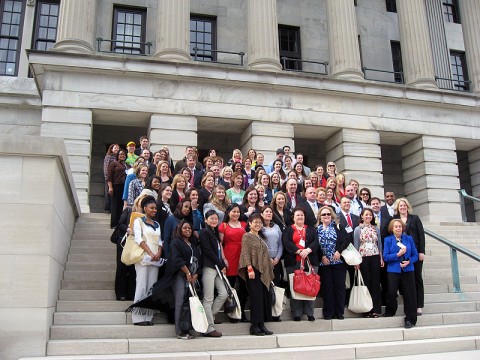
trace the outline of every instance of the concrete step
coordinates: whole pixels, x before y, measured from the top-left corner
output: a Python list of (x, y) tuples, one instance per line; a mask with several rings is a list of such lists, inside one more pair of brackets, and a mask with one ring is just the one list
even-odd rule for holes
[(61, 285), (61, 290), (114, 290), (114, 281), (86, 281), (66, 280), (62, 280)]
[(114, 281), (115, 277), (115, 271), (72, 271), (68, 270), (64, 272), (64, 280), (88, 281)]
[(114, 271), (116, 268), (116, 263), (114, 262), (92, 263), (72, 262), (67, 262), (66, 265), (66, 271)]
[[(429, 268), (426, 266), (424, 266), (423, 271), (423, 275), (426, 279), (426, 277), (435, 276), (451, 276), (452, 272), (451, 268), (450, 266), (438, 269), (439, 268)], [(471, 267), (459, 266), (460, 277), (461, 276), (473, 276), (479, 274), (480, 274), (480, 268), (479, 266), (475, 267)]]
[[(90, 247), (71, 247), (69, 251), (69, 256), (71, 255), (82, 254), (95, 255), (107, 257), (107, 256), (111, 256), (115, 257), (116, 256), (116, 252), (115, 247), (114, 245), (110, 243), (111, 245), (110, 250), (104, 251), (100, 248)], [(104, 241), (110, 241), (108, 240), (101, 240)], [(68, 260), (70, 261), (70, 257)]]
[(117, 246), (110, 241), (110, 237), (102, 239), (98, 240), (82, 239), (72, 240), (70, 246), (73, 247), (87, 247), (103, 249), (111, 249), (115, 250)]
[(94, 301), (90, 300), (89, 301), (75, 300), (71, 301), (59, 300), (57, 303), (57, 307), (56, 311), (59, 313), (64, 312), (122, 312), (129, 306), (134, 302), (132, 301), (103, 300)]
[(116, 299), (114, 290), (102, 290), (104, 289), (96, 290), (74, 290), (62, 289), (59, 293), (59, 300), (64, 301), (108, 301)]
[(94, 254), (76, 253), (72, 254), (71, 251), (68, 256), (67, 265), (69, 262), (80, 263), (78, 262), (84, 263), (101, 264), (107, 262), (116, 262), (116, 251), (111, 251), (104, 254), (100, 254), (92, 253)]
[[(452, 279), (451, 275), (447, 276), (432, 276), (424, 277), (424, 284), (427, 285), (433, 285), (450, 284), (452, 283)], [(477, 276), (460, 276), (460, 283), (463, 284), (480, 284), (479, 277)]]

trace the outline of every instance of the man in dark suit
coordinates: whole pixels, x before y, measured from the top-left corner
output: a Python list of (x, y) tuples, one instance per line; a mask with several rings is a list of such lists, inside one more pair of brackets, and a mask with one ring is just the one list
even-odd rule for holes
[(196, 168), (196, 156), (192, 154), (191, 154), (186, 157), (186, 167), (190, 170), (191, 174), (190, 185), (198, 189), (200, 188), (203, 175), (203, 171), (200, 170)]
[[(382, 249), (384, 244), (384, 240), (389, 234), (388, 230), (388, 226), (392, 218), (389, 213), (386, 207), (381, 207), (381, 200), (377, 197), (372, 197), (370, 204), (372, 208), (376, 223), (380, 230)], [(386, 305), (387, 300), (388, 296), (388, 279), (387, 275), (386, 266), (384, 266), (380, 271), (381, 292), (382, 304)]]
[(134, 153), (138, 156), (139, 156), (143, 155), (143, 151), (146, 150), (148, 150), (150, 155), (149, 158), (151, 159), (153, 158), (153, 154), (150, 152), (149, 147), (149, 140), (147, 136), (141, 136), (139, 140), (140, 140), (140, 145), (139, 147), (135, 149)]
[(317, 202), (316, 197), (316, 191), (314, 187), (310, 187), (305, 190), (305, 201), (301, 205), (305, 212), (305, 224), (310, 227), (314, 227), (317, 221), (317, 215), (319, 210), (322, 206)]
[(297, 187), (298, 185), (296, 180), (294, 179), (288, 179), (286, 183), (286, 199), (287, 203), (286, 206), (288, 210), (291, 210), (295, 208), (300, 206), (305, 200), (301, 196), (296, 193)]
[[(186, 153), (185, 157), (181, 160), (177, 161), (174, 168), (174, 174), (172, 175), (175, 175), (179, 173), (183, 167), (188, 167), (187, 162), (187, 156), (192, 155), (196, 156), (195, 148), (192, 146), (187, 146), (186, 149)], [(196, 161), (195, 166), (196, 170), (201, 171), (203, 170), (203, 165), (196, 158)]]
[(393, 206), (395, 202), (396, 198), (396, 197), (393, 191), (386, 191), (385, 194), (385, 206), (384, 204), (381, 208), (381, 211), (385, 212), (385, 211), (389, 213), (389, 215), (393, 217), (394, 215), (394, 210)]

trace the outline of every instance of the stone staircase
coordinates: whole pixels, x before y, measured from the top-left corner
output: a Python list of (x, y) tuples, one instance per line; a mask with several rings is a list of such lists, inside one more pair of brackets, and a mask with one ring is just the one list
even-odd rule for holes
[[(459, 352), (463, 359), (480, 359), (480, 264), (459, 253), (462, 293), (454, 293), (451, 277), (449, 248), (427, 237), (427, 255), (424, 267), (424, 276), (426, 288), (424, 315), (418, 318), (417, 327), (407, 330), (403, 328), (403, 309), (401, 303), (396, 317), (390, 318), (366, 319), (347, 311), (345, 321), (321, 319), (321, 300), (316, 308), (317, 321), (312, 323), (307, 321), (293, 322), (287, 309), (282, 316), (283, 322), (267, 325), (276, 334), (272, 336), (256, 337), (248, 335), (249, 324), (231, 324), (227, 322), (216, 326), (225, 335), (218, 339), (199, 337), (191, 341), (177, 340), (174, 335), (174, 327), (155, 318), (156, 325), (151, 327), (132, 326), (131, 315), (122, 311), (132, 303), (115, 301), (114, 285), (115, 265), (115, 247), (110, 242), (109, 217), (103, 214), (83, 214), (77, 221), (58, 301), (45, 359), (119, 359), (176, 359), (185, 358), (206, 359), (242, 359), (252, 356), (260, 356), (264, 359), (292, 359), (329, 357), (340, 359), (380, 358), (410, 355), (408, 359), (423, 359), (422, 354)], [(426, 227), (480, 254), (479, 226), (475, 224), (447, 224), (429, 223)]]

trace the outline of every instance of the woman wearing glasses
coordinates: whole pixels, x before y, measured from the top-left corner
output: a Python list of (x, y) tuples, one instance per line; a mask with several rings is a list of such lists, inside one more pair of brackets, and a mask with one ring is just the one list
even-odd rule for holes
[(362, 188), (360, 191), (360, 200), (362, 204), (363, 208), (369, 208), (370, 206), (371, 197), (371, 193), (369, 189), (367, 188)]
[(341, 252), (348, 247), (349, 243), (348, 235), (344, 227), (338, 223), (335, 214), (330, 206), (322, 206), (318, 212), (318, 224), (317, 231), (319, 246), (318, 251), (318, 255), (320, 259), (320, 272), (322, 284), (321, 289), (321, 295), (323, 299), (323, 315), (325, 320), (330, 320), (335, 317), (340, 320), (344, 320), (345, 293), (346, 295), (345, 283), (346, 271), (347, 267), (341, 259)]

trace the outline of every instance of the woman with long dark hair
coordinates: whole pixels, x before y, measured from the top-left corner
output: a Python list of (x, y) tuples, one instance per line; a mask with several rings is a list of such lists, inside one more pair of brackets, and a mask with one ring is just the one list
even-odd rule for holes
[(184, 199), (178, 203), (176, 208), (172, 215), (168, 217), (165, 223), (164, 227), (164, 231), (162, 235), (164, 250), (164, 254), (167, 259), (170, 257), (170, 248), (171, 242), (175, 228), (181, 220), (185, 220), (192, 224), (191, 205), (189, 200)]
[(160, 225), (162, 235), (164, 232), (164, 225), (168, 217), (172, 215), (171, 207), (170, 206), (169, 201), (172, 195), (172, 189), (171, 184), (165, 183), (161, 185), (159, 192), (159, 196), (157, 198), (157, 208), (156, 221), (158, 221)]
[(251, 187), (246, 190), (246, 191), (244, 195), (242, 203), (240, 207), (241, 213), (242, 214), (240, 219), (246, 222), (249, 217), (255, 212), (259, 212), (259, 205), (258, 207), (259, 199), (258, 192), (255, 188)]
[(116, 158), (117, 154), (120, 149), (120, 148), (119, 144), (111, 144), (108, 149), (104, 158), (103, 168), (105, 183), (104, 191), (105, 195), (104, 209), (107, 213), (111, 211), (111, 197), (108, 192), (108, 185), (107, 181), (108, 173), (108, 167), (110, 163), (116, 160)]
[(123, 207), (123, 198), (122, 200), (126, 176), (126, 170), (127, 168), (125, 163), (126, 157), (126, 150), (119, 150), (117, 154), (116, 160), (110, 163), (108, 167), (107, 181), (108, 189), (108, 193), (111, 197), (111, 216), (110, 225), (113, 229), (118, 223)]
[(282, 232), (286, 229), (286, 227), (291, 225), (292, 223), (290, 210), (287, 207), (287, 203), (286, 196), (284, 192), (279, 191), (274, 194), (271, 204), (271, 207), (273, 211), (273, 222), (278, 225)]

